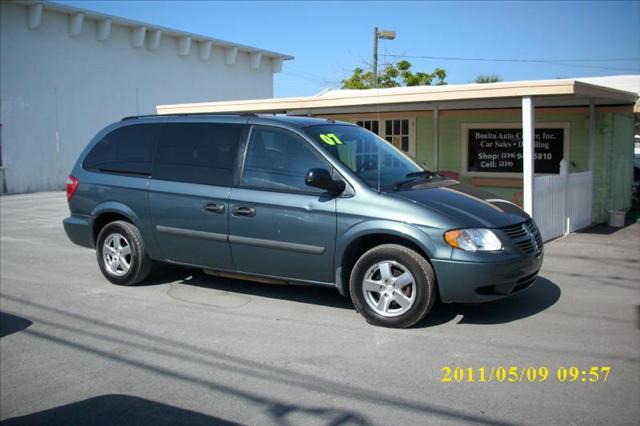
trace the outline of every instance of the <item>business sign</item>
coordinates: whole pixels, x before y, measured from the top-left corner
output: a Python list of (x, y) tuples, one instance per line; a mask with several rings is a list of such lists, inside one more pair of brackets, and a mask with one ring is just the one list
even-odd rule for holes
[[(522, 173), (523, 169), (522, 155), (522, 129), (514, 128), (495, 128), (489, 129), (468, 129), (468, 143), (467, 172), (517, 173)], [(558, 174), (560, 170), (560, 162), (563, 158), (564, 146), (564, 128), (541, 128), (535, 130), (534, 167), (536, 173)]]

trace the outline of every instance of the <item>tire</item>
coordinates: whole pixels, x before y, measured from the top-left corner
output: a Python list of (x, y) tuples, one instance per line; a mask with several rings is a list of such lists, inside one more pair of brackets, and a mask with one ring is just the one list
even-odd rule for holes
[(395, 328), (406, 328), (413, 325), (425, 317), (432, 307), (436, 297), (436, 288), (433, 270), (425, 258), (413, 250), (403, 246), (394, 244), (386, 244), (372, 248), (361, 256), (354, 266), (350, 279), (350, 294), (357, 311), (371, 324), (379, 326)]
[(130, 286), (144, 281), (151, 272), (153, 262), (147, 255), (142, 237), (138, 229), (133, 224), (123, 221), (114, 221), (103, 227), (98, 236), (96, 246), (96, 252), (98, 264), (103, 275), (112, 283), (117, 285)]

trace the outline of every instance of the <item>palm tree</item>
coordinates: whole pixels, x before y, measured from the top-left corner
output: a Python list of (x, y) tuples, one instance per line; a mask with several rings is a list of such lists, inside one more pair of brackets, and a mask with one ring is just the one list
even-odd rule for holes
[(475, 79), (475, 83), (483, 84), (486, 83), (494, 83), (502, 81), (502, 79), (497, 75), (493, 74), (487, 75), (481, 74)]

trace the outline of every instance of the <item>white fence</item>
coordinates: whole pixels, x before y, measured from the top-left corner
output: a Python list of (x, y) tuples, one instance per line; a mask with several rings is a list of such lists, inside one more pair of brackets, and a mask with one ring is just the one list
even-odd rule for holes
[(568, 199), (567, 206), (568, 211), (567, 214), (568, 219), (566, 232), (570, 233), (586, 227), (592, 225), (592, 207), (593, 185), (592, 172), (582, 172), (568, 175), (568, 191), (567, 195)]
[(534, 219), (540, 230), (544, 241), (573, 232), (588, 226), (592, 223), (592, 172), (567, 173), (566, 161), (561, 162), (560, 174), (554, 175), (536, 176), (534, 182)]

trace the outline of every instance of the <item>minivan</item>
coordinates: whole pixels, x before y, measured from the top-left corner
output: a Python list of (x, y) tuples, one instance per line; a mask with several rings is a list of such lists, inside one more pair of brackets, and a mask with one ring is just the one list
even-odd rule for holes
[(357, 311), (371, 324), (396, 328), (412, 326), (428, 313), (437, 299), (444, 303), (493, 301), (521, 291), (534, 284), (543, 260), (543, 241), (534, 221), (515, 204), (432, 171), (375, 134), (353, 124), (326, 119), (282, 116), (190, 114), (128, 117), (105, 128), (85, 147), (66, 182), (70, 216), (63, 221), (65, 232), (74, 243), (95, 249), (101, 273), (113, 284), (132, 285), (144, 281), (156, 264), (165, 263), (194, 267), (215, 274), (271, 283), (309, 284), (336, 288), (343, 296), (350, 297)]

